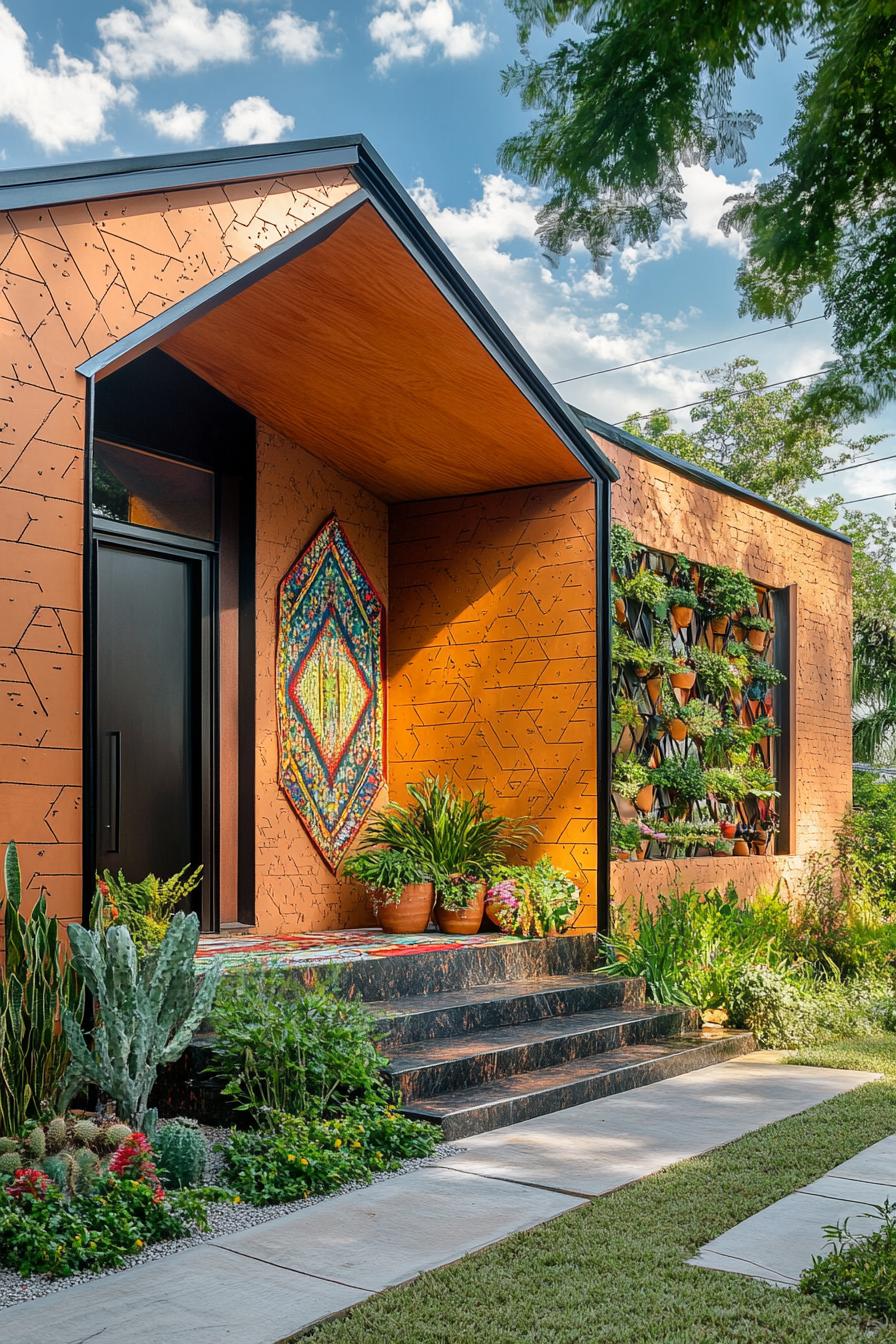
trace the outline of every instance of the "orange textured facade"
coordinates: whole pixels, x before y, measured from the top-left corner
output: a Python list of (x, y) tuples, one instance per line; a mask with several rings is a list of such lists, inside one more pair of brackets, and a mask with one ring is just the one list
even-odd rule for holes
[(597, 866), (596, 771), (595, 517), (593, 484), (580, 483), (391, 506), (389, 676), (390, 785), (394, 795), (426, 773), (444, 773), (486, 792), (500, 812), (531, 817), (540, 826), (544, 840), (533, 852), (547, 853), (580, 882), (584, 896), (578, 927), (594, 928)]
[(791, 888), (809, 853), (828, 849), (851, 799), (851, 551), (849, 545), (723, 491), (704, 486), (655, 461), (645, 459), (594, 436), (621, 473), (612, 493), (613, 518), (630, 528), (643, 545), (668, 552), (683, 552), (694, 560), (742, 568), (753, 580), (774, 588), (797, 585), (796, 663), (793, 690), (794, 722), (790, 731), (795, 755), (795, 845), (793, 854), (764, 857), (613, 863), (613, 899), (622, 902), (688, 885), (707, 887), (733, 881), (744, 894), (781, 882)]
[(33, 897), (43, 884), (52, 910), (65, 918), (81, 917), (82, 740), (81, 709), (84, 381), (75, 370), (83, 361), (260, 250), (302, 226), (357, 188), (351, 175), (342, 169), (9, 213), (0, 219), (0, 578), (4, 591), (0, 644), (4, 693), (0, 706), (0, 810), (6, 833), (19, 839), (24, 885)]

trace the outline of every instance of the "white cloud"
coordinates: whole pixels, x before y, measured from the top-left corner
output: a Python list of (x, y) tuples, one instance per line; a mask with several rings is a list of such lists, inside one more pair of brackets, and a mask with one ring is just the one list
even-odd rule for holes
[(206, 119), (206, 111), (199, 105), (190, 106), (181, 101), (166, 109), (149, 109), (145, 115), (145, 119), (161, 137), (187, 143), (191, 143), (197, 140), (202, 133)]
[(115, 106), (132, 102), (134, 95), (131, 87), (119, 85), (90, 61), (69, 56), (57, 43), (46, 66), (34, 65), (27, 33), (4, 4), (0, 4), (0, 120), (12, 121), (23, 127), (32, 139), (46, 151), (61, 151), (71, 145), (96, 141), (106, 136), (106, 116)]
[(761, 174), (753, 169), (746, 180), (739, 183), (729, 181), (724, 175), (698, 165), (681, 166), (681, 171), (687, 208), (686, 217), (663, 227), (656, 245), (637, 244), (624, 249), (618, 260), (623, 270), (630, 278), (646, 263), (665, 259), (680, 252), (689, 245), (695, 243), (723, 249), (739, 259), (744, 254), (745, 246), (742, 235), (734, 231), (726, 236), (718, 227), (719, 220), (725, 211), (725, 201), (732, 195), (752, 189)]
[(266, 27), (264, 43), (266, 48), (279, 56), (285, 61), (303, 64), (310, 64), (326, 55), (323, 31), (320, 23), (308, 20), (287, 11), (283, 11), (270, 20)]
[(248, 21), (234, 10), (223, 10), (217, 14), (198, 0), (144, 0), (142, 13), (124, 6), (96, 20), (101, 42), (101, 61), (110, 72), (124, 79), (144, 78), (159, 73), (186, 73), (194, 71), (206, 64), (247, 60), (251, 54), (252, 31)]
[(294, 127), (294, 117), (278, 112), (265, 97), (256, 95), (235, 101), (222, 119), (222, 130), (226, 142), (231, 144), (272, 142), (279, 139)]
[(383, 74), (394, 62), (421, 60), (431, 53), (452, 61), (477, 57), (495, 38), (482, 23), (457, 19), (455, 0), (379, 0), (379, 11), (369, 23), (370, 38), (383, 49), (374, 59), (374, 67)]

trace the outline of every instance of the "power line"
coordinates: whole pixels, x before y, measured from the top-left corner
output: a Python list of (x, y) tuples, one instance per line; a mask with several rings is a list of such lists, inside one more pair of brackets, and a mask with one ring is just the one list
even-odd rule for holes
[(726, 344), (820, 320), (823, 320), (824, 314), (808, 318), (795, 320), (791, 323), (785, 323), (683, 349), (672, 351), (620, 365), (607, 367), (590, 372), (572, 376), (554, 381), (556, 386), (612, 372), (625, 370), (662, 359), (683, 355)]
[(857, 462), (824, 471), (818, 474), (821, 477), (880, 463), (896, 459), (896, 454), (892, 454), (875, 459), (870, 459), (864, 462)]
[(864, 497), (857, 499), (843, 501), (843, 507), (848, 507), (854, 504), (869, 502), (896, 495), (896, 490), (869, 497)]
[[(736, 390), (730, 393), (731, 396), (760, 395), (768, 389), (789, 384), (793, 382), (805, 380), (820, 376), (828, 371), (826, 369), (795, 376), (774, 382), (767, 383), (761, 388), (755, 388)], [(700, 405), (707, 404), (704, 396), (696, 401), (672, 408), (663, 408), (657, 411), (658, 414), (670, 414), (674, 412)], [(623, 425), (624, 421), (612, 422), (617, 426)]]

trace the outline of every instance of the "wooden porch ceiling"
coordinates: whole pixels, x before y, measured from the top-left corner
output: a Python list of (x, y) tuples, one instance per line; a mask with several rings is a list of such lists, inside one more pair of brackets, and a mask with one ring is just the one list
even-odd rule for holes
[(175, 332), (160, 347), (261, 419), (386, 501), (422, 499), (587, 478), (587, 471), (463, 320), (368, 201), (326, 239)]

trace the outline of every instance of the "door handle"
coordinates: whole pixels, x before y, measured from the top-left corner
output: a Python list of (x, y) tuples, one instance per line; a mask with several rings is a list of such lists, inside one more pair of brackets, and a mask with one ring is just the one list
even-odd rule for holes
[(107, 787), (107, 814), (104, 828), (107, 852), (118, 853), (120, 843), (121, 779), (121, 731), (115, 730), (108, 733)]

